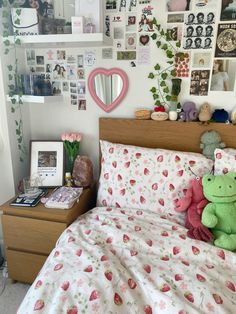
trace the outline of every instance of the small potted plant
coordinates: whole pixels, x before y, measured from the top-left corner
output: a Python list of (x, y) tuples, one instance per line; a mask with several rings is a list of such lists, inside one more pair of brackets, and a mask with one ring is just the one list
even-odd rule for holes
[(178, 117), (177, 106), (178, 108), (178, 96), (181, 90), (181, 86), (182, 80), (178, 78), (174, 78), (173, 80), (172, 78), (172, 83), (171, 98), (169, 106), (169, 120), (176, 121)]

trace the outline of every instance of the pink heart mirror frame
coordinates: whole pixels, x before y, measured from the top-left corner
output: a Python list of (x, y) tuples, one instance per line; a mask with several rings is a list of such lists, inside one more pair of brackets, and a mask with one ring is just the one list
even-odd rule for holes
[[(129, 83), (128, 82), (128, 77), (126, 73), (122, 70), (118, 68), (104, 69), (106, 68), (97, 68), (90, 73), (88, 80), (88, 85), (89, 91), (96, 104), (107, 113), (111, 111), (119, 105), (126, 95), (128, 88)], [(121, 77), (123, 84), (121, 91), (118, 97), (110, 104), (106, 105), (97, 95), (95, 89), (95, 83), (94, 85), (95, 77), (100, 74), (106, 76), (110, 76), (116, 74)]]

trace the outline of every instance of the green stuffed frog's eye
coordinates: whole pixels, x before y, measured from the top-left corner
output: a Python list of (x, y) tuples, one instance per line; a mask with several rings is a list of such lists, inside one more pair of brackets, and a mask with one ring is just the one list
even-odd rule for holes
[(236, 180), (236, 177), (233, 178)]
[(211, 178), (208, 178), (208, 181), (211, 181)]

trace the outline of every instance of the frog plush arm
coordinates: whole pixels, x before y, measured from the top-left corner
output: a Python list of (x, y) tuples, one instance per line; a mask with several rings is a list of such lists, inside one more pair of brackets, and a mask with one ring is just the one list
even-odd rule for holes
[(214, 228), (216, 225), (218, 221), (218, 219), (216, 215), (215, 216), (215, 211), (216, 207), (215, 204), (211, 203), (204, 208), (202, 215), (202, 221), (203, 225), (204, 225), (209, 228)]

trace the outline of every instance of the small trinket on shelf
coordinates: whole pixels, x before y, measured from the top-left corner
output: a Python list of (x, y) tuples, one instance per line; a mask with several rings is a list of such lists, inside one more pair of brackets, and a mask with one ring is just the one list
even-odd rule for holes
[(72, 186), (72, 177), (70, 172), (66, 172), (65, 175), (65, 186), (70, 187)]

